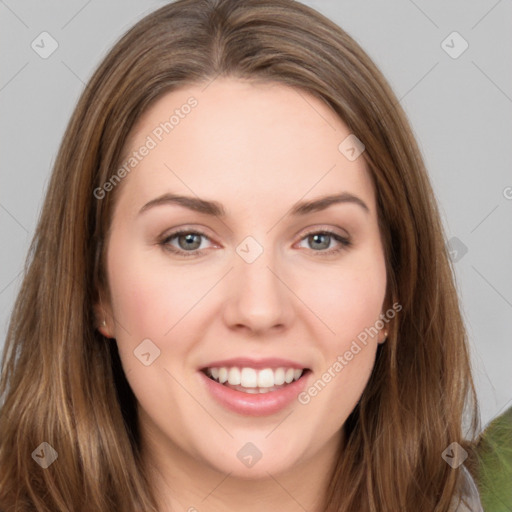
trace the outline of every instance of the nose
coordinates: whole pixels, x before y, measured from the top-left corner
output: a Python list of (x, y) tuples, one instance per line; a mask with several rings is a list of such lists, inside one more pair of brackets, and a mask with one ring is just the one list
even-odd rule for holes
[(279, 266), (272, 256), (270, 250), (266, 250), (254, 261), (250, 264), (235, 254), (234, 270), (229, 274), (230, 281), (226, 284), (228, 297), (224, 304), (223, 314), (224, 320), (230, 329), (245, 330), (252, 335), (263, 335), (273, 331), (281, 331), (290, 326), (293, 318), (293, 306), (292, 302), (293, 294), (286, 282), (285, 276), (278, 270)]

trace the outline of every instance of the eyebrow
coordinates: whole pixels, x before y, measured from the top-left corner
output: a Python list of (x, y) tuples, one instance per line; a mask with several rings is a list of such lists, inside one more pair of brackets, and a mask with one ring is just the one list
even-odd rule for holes
[[(222, 204), (216, 201), (209, 201), (195, 197), (166, 193), (150, 201), (143, 206), (138, 214), (140, 214), (152, 208), (163, 205), (175, 204), (200, 213), (213, 216), (226, 217), (226, 212)], [(355, 204), (359, 206), (368, 214), (370, 210), (364, 201), (358, 197), (348, 192), (343, 192), (338, 194), (325, 196), (314, 200), (298, 202), (291, 209), (290, 214), (293, 216), (305, 215), (310, 213), (324, 210), (332, 205), (343, 203)]]

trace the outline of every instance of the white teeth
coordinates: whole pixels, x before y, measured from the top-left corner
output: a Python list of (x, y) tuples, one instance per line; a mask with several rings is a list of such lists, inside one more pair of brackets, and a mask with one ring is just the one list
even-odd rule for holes
[(270, 387), (274, 386), (274, 374), (272, 370), (273, 369), (263, 369), (265, 370), (261, 370), (258, 374), (257, 383), (258, 387)]
[(285, 384), (289, 384), (299, 379), (303, 373), (303, 369), (285, 368), (282, 367), (274, 369), (268, 368), (258, 370), (248, 367), (241, 368), (235, 367), (221, 367), (217, 368), (213, 367), (207, 369), (207, 374), (220, 383), (246, 388), (247, 392), (253, 393), (274, 391), (276, 386), (281, 387)]
[(279, 368), (274, 371), (274, 381), (275, 385), (281, 385), (285, 383), (285, 371), (283, 368)]
[[(233, 367), (229, 369), (228, 376), (228, 380), (229, 384), (234, 385), (240, 385), (241, 383), (241, 373), (238, 367)], [(212, 374), (213, 376), (213, 371)]]
[(285, 381), (286, 383), (290, 383), (293, 381), (294, 377), (294, 369), (290, 368), (286, 370), (285, 377)]
[(222, 367), (220, 368), (219, 369), (219, 375), (218, 379), (220, 383), (224, 383), (227, 381), (228, 377), (228, 372), (227, 368), (223, 367)]
[(243, 368), (241, 371), (241, 380), (240, 385), (247, 388), (252, 387), (257, 387), (257, 375), (256, 370), (255, 370), (251, 368)]

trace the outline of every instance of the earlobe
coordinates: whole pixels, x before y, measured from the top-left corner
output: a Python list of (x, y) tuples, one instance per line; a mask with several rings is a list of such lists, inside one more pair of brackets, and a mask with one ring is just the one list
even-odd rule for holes
[(381, 344), (385, 343), (388, 337), (388, 330), (386, 327), (385, 329), (381, 330), (379, 334), (378, 343)]
[(104, 319), (101, 323), (97, 328), (97, 329), (103, 336), (107, 338), (111, 338), (110, 331), (107, 326), (106, 320)]
[(107, 315), (103, 307), (98, 304), (94, 305), (95, 321), (95, 327), (104, 337), (108, 338), (112, 338), (110, 327), (107, 321)]

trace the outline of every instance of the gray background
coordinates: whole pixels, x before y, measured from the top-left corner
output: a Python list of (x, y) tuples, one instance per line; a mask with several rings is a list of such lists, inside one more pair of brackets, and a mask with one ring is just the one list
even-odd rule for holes
[[(384, 73), (408, 115), (424, 156), (440, 205), (454, 259), (458, 286), (469, 334), (483, 425), (512, 403), (512, 155), (510, 148), (512, 141), (512, 0), (445, 1), (441, 0), (397, 0), (382, 2), (375, 0), (311, 0), (305, 2), (336, 22), (358, 41)], [(10, 312), (21, 281), (23, 266), (30, 240), (33, 235), (51, 169), (66, 125), (81, 91), (96, 66), (120, 35), (146, 14), (166, 3), (154, 0), (72, 1), (0, 0), (0, 109), (0, 137), (2, 160), (0, 175), (0, 348), (4, 341)], [(59, 47), (46, 59), (31, 48), (32, 41), (42, 46), (40, 34), (46, 30), (57, 42)], [(469, 46), (460, 56), (464, 39)], [(463, 39), (449, 35), (457, 31)], [(51, 40), (44, 39), (47, 51)]]

